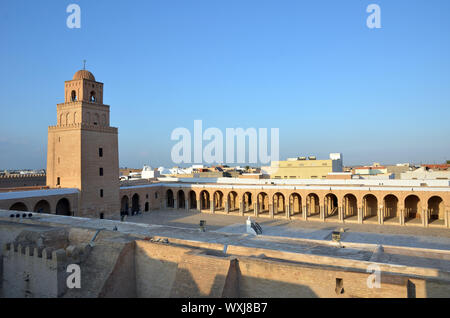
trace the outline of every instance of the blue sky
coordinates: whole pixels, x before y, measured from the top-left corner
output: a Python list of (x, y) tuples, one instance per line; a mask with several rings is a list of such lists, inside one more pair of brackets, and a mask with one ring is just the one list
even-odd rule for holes
[[(345, 164), (412, 162), (442, 162), (450, 157), (450, 18), (450, 0), (398, 0), (392, 1), (332, 0), (255, 0), (61, 1), (1, 0), (0, 5), (0, 67), (0, 169), (29, 168), (46, 168), (47, 126), (56, 124), (56, 104), (63, 101), (64, 85), (82, 65), (82, 60), (87, 59), (87, 67), (105, 86), (104, 102), (111, 106), (111, 124), (119, 129), (119, 154), (121, 166), (140, 167), (144, 164), (172, 166), (170, 151), (175, 142), (170, 140), (171, 131), (179, 126), (193, 130), (194, 119), (202, 119), (204, 127), (231, 128), (280, 128), (280, 158), (304, 155), (327, 157), (329, 152), (343, 152)], [(372, 3), (380, 4), (382, 29), (368, 29), (366, 7)], [(74, 2), (81, 7), (81, 29), (68, 29), (66, 7)]]

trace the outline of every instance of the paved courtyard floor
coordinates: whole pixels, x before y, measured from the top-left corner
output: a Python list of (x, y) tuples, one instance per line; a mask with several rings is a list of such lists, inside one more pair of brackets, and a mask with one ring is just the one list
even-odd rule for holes
[[(320, 240), (331, 240), (331, 232), (337, 230), (344, 231), (341, 236), (342, 242), (363, 243), (436, 249), (450, 250), (450, 229), (440, 228), (426, 228), (411, 226), (382, 225), (372, 224), (347, 224), (328, 222), (259, 218), (251, 217), (262, 226), (263, 235)], [(198, 229), (200, 220), (205, 220), (207, 231), (240, 234), (246, 233), (246, 227), (245, 222), (248, 216), (201, 213), (197, 211), (173, 210), (154, 210), (140, 215), (127, 217), (126, 222), (162, 225), (185, 228)]]

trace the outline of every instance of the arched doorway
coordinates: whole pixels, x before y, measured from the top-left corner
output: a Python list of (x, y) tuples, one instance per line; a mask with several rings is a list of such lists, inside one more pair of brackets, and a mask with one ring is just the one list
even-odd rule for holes
[(319, 216), (320, 214), (320, 203), (318, 195), (314, 193), (309, 193), (306, 200), (307, 216), (310, 217)]
[(243, 213), (252, 213), (253, 211), (253, 200), (252, 193), (248, 192), (245, 192), (242, 199), (243, 205)]
[(147, 201), (145, 204), (145, 212), (148, 212), (149, 210), (149, 204)]
[(420, 212), (420, 199), (415, 195), (410, 195), (405, 198), (404, 205), (404, 218), (405, 222), (416, 220), (420, 220), (421, 217)]
[(51, 212), (51, 210), (49, 202), (45, 200), (39, 200), (41, 201), (37, 202), (33, 210), (35, 212), (39, 213), (43, 213), (50, 214)]
[(338, 216), (338, 200), (337, 196), (331, 193), (330, 193), (326, 195), (324, 201), (325, 217), (329, 217)]
[(192, 191), (192, 189), (189, 193), (189, 199), (190, 209), (197, 209), (197, 202), (196, 195), (195, 191)]
[(177, 194), (177, 201), (178, 209), (184, 209), (186, 208), (185, 199), (185, 195), (183, 190), (179, 190)]
[(427, 209), (428, 213), (428, 222), (431, 223), (441, 222), (445, 222), (445, 218), (444, 214), (445, 210), (444, 202), (441, 197), (437, 196), (433, 196), (427, 201), (428, 205)]
[(214, 204), (214, 210), (216, 211), (220, 211), (224, 210), (224, 202), (223, 198), (224, 196), (222, 192), (220, 191), (216, 191), (214, 194), (213, 200)]
[(169, 208), (174, 208), (174, 195), (172, 190), (170, 189), (169, 188), (166, 192), (166, 207)]
[(399, 215), (397, 213), (398, 203), (398, 199), (395, 195), (390, 194), (384, 197), (384, 211), (383, 215), (384, 221), (387, 221), (395, 218)]
[(140, 212), (140, 199), (138, 194), (136, 192), (132, 197), (132, 205), (131, 210), (133, 215), (134, 214)]
[(264, 192), (262, 192), (257, 195), (258, 210), (258, 214), (268, 214), (269, 212), (269, 196)]
[(274, 215), (278, 214), (282, 214), (285, 213), (285, 198), (283, 194), (281, 193), (275, 193), (273, 197), (273, 211)]
[(376, 221), (377, 220), (378, 210), (378, 201), (376, 197), (372, 194), (368, 194), (363, 197), (363, 220), (369, 220), (371, 219)]
[(26, 205), (22, 202), (16, 202), (18, 203), (14, 203), (9, 209), (9, 210), (18, 211), (28, 211), (28, 209)]
[(57, 215), (61, 215), (70, 216), (71, 214), (70, 207), (70, 203), (68, 199), (64, 198), (61, 198), (57, 203), (56, 208), (56, 213)]
[(239, 210), (238, 203), (238, 197), (236, 192), (235, 191), (231, 191), (228, 195), (228, 202), (229, 212), (235, 212), (233, 211)]
[(210, 208), (210, 195), (208, 191), (204, 190), (200, 193), (200, 205), (202, 210), (209, 210)]
[(344, 219), (355, 217), (357, 218), (358, 213), (357, 208), (357, 198), (352, 194), (346, 194), (344, 197), (343, 201), (344, 215)]
[(302, 203), (301, 196), (297, 193), (292, 193), (290, 196), (289, 200), (289, 204), (290, 208), (289, 211), (290, 216), (302, 215)]
[(121, 200), (121, 215), (128, 215), (129, 209), (129, 200), (128, 196), (124, 195)]

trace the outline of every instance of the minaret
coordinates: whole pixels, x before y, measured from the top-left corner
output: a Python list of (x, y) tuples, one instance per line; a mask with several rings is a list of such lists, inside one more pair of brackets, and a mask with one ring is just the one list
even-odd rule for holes
[(78, 188), (80, 192), (78, 207), (71, 207), (75, 216), (118, 218), (120, 209), (119, 194), (118, 129), (110, 126), (110, 107), (103, 104), (103, 83), (97, 82), (91, 72), (84, 69), (75, 73), (73, 80), (65, 82), (65, 102), (57, 105), (57, 125), (48, 128), (47, 185), (53, 188)]

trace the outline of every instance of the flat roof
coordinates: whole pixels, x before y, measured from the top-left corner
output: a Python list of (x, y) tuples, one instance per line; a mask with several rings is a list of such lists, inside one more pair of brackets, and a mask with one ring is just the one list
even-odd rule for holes
[(50, 196), (59, 195), (74, 194), (79, 192), (79, 190), (74, 188), (61, 188), (59, 189), (46, 189), (40, 190), (20, 191), (16, 191), (6, 192), (0, 193), (0, 200), (16, 199), (32, 197), (37, 197)]

